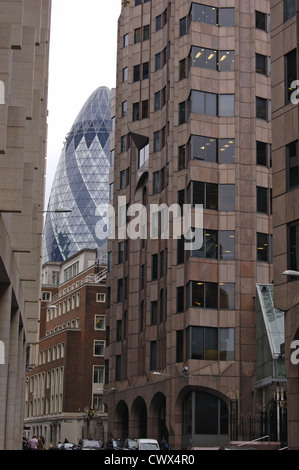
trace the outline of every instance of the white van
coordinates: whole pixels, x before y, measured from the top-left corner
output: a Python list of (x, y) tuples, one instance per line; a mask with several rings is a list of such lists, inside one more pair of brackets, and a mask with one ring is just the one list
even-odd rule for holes
[(137, 439), (137, 443), (136, 450), (146, 450), (155, 451), (160, 450), (160, 448), (157, 440), (153, 439), (148, 439), (144, 438), (142, 439)]

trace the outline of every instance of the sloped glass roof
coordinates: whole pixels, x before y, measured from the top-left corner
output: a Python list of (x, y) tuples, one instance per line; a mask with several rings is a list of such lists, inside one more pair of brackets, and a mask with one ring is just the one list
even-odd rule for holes
[[(63, 261), (84, 248), (97, 248), (100, 260), (105, 262), (107, 238), (99, 239), (96, 235), (96, 226), (105, 216), (105, 209), (108, 205), (109, 197), (110, 140), (111, 124), (111, 90), (106, 87), (99, 87), (90, 96), (79, 113), (70, 131), (67, 135), (56, 171), (51, 191), (47, 210), (50, 211), (46, 217), (44, 230), (43, 263), (50, 261)], [(71, 213), (58, 213), (50, 212), (62, 206), (71, 209)]]
[(285, 339), (284, 334), (284, 312), (274, 307), (273, 289), (273, 285), (263, 285), (257, 284), (257, 290), (262, 311), (263, 318), (268, 338), (270, 348), (273, 356), (281, 354), (281, 345), (284, 344)]
[(268, 381), (268, 383), (274, 380), (285, 379), (285, 371), (283, 355), (285, 339), (284, 326), (284, 312), (274, 307), (273, 285), (267, 284), (256, 284), (257, 295), (256, 302), (256, 325), (257, 347), (256, 370), (256, 376), (258, 381)]

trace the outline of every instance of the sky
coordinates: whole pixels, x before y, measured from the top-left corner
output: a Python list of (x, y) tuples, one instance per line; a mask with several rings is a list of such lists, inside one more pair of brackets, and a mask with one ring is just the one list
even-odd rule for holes
[(45, 208), (46, 209), (57, 165), (59, 160), (66, 134), (69, 132), (78, 114), (86, 101), (96, 88), (100, 86), (115, 87), (116, 81), (117, 24), (121, 8), (121, 0), (63, 0), (52, 0), (49, 72), (48, 113), (48, 133)]

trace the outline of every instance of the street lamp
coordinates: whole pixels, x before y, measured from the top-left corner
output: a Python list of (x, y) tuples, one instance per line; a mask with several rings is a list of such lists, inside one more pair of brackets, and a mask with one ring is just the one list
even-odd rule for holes
[(54, 210), (39, 211), (39, 212), (44, 213), (69, 213), (73, 211), (71, 209), (62, 207), (63, 208), (58, 208)]
[(284, 275), (290, 276), (299, 277), (299, 272), (294, 270), (287, 270), (282, 273)]

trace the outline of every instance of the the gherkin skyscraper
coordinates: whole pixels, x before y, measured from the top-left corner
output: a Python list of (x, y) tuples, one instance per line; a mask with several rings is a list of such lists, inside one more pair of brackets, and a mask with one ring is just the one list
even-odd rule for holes
[[(84, 248), (97, 248), (99, 260), (104, 261), (106, 256), (106, 240), (102, 235), (99, 239), (96, 235), (96, 227), (105, 213), (104, 207), (108, 205), (109, 195), (110, 140), (111, 124), (111, 90), (106, 87), (99, 87), (92, 93), (83, 106), (66, 138), (57, 168), (50, 195), (44, 229), (43, 262), (52, 261), (63, 261)], [(54, 210), (68, 207), (72, 212), (58, 213)]]

